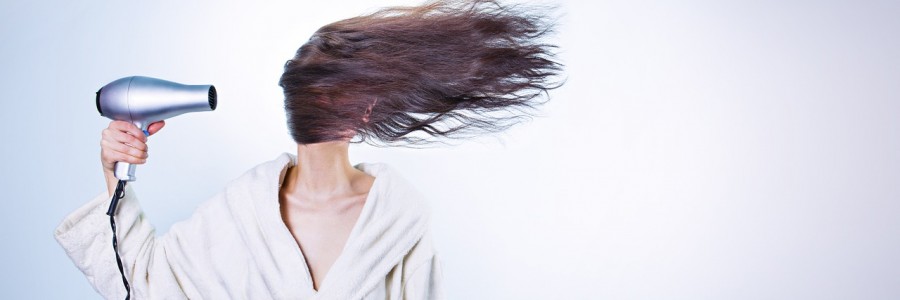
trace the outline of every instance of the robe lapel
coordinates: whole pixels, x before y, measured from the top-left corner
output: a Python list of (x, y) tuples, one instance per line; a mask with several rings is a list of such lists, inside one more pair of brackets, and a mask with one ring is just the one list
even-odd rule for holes
[(256, 171), (251, 185), (255, 187), (252, 195), (247, 195), (248, 199), (253, 199), (259, 232), (265, 246), (260, 248), (256, 259), (272, 260), (271, 264), (275, 270), (273, 276), (281, 278), (270, 278), (265, 281), (273, 283), (268, 287), (275, 299), (312, 299), (315, 295), (310, 274), (299, 247), (281, 217), (279, 198), (279, 190), (288, 166), (292, 164), (291, 154), (283, 153), (274, 160), (260, 165)]

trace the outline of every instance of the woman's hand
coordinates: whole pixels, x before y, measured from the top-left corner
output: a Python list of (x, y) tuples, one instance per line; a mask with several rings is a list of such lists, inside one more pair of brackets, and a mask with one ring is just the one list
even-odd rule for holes
[[(118, 181), (114, 174), (114, 170), (116, 162), (125, 162), (133, 164), (144, 164), (148, 157), (147, 138), (141, 130), (133, 124), (128, 122), (114, 120), (102, 131), (101, 146), (101, 161), (108, 188), (109, 195), (112, 195)], [(148, 128), (149, 135), (154, 134), (164, 127), (165, 123), (164, 120), (150, 124)]]

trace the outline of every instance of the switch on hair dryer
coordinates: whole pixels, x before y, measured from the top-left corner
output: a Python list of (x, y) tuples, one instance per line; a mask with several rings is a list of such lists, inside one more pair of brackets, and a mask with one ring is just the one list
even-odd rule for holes
[[(186, 85), (154, 78), (138, 76), (131, 76), (116, 80), (104, 86), (96, 94), (96, 106), (101, 115), (110, 119), (130, 122), (142, 130), (147, 136), (149, 124), (183, 114), (192, 112), (213, 111), (217, 105), (217, 94), (214, 85)], [(124, 181), (135, 181), (135, 165), (125, 162), (117, 162), (114, 173), (117, 178)]]

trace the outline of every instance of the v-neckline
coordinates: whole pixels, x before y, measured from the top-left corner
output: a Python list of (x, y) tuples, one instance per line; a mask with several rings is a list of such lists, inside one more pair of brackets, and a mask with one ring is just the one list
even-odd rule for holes
[(353, 167), (374, 177), (374, 179), (359, 214), (354, 222), (354, 224), (339, 254), (323, 278), (320, 286), (316, 289), (309, 265), (299, 243), (294, 237), (284, 220), (281, 211), (281, 205), (280, 192), (287, 169), (297, 165), (293, 157), (289, 157), (288, 164), (283, 167), (277, 178), (277, 187), (275, 191), (275, 212), (278, 217), (281, 230), (281, 238), (292, 242), (291, 244), (299, 257), (300, 264), (305, 271), (306, 277), (308, 281), (310, 291), (314, 296), (320, 294), (324, 287), (327, 287), (328, 282), (334, 281), (333, 275), (341, 270), (335, 267), (340, 267), (339, 263), (347, 258), (346, 248), (355, 240), (361, 225), (359, 221), (371, 208), (377, 192), (376, 188), (379, 187), (380, 177), (370, 173), (363, 169), (364, 164), (360, 163)]

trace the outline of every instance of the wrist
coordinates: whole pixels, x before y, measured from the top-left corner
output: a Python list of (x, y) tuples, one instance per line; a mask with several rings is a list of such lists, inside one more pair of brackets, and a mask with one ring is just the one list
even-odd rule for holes
[(114, 192), (116, 186), (118, 182), (118, 180), (115, 176), (114, 171), (104, 169), (104, 175), (107, 187), (108, 193), (111, 197)]

